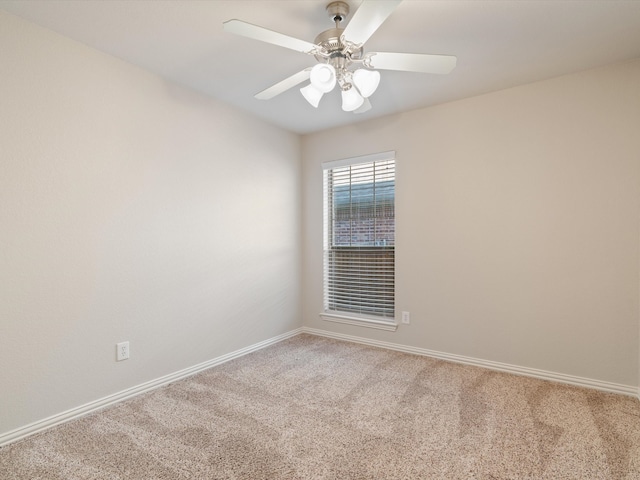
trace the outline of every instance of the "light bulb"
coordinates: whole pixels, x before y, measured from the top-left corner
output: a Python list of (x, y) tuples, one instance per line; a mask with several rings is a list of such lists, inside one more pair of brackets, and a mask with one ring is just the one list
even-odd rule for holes
[(310, 78), (311, 84), (318, 90), (323, 93), (327, 93), (333, 89), (336, 83), (336, 72), (334, 66), (327, 64), (317, 64), (311, 69)]
[(365, 98), (367, 98), (373, 94), (379, 85), (380, 79), (380, 73), (376, 71), (364, 69), (358, 69), (353, 74), (353, 83), (358, 89), (361, 95)]
[(364, 99), (358, 92), (355, 88), (350, 87), (346, 90), (342, 90), (342, 109), (347, 112), (353, 111), (359, 108), (364, 103)]
[(306, 100), (315, 108), (317, 108), (321, 99), (324, 93), (317, 89), (313, 84), (310, 84), (305, 87), (301, 88), (300, 87), (300, 91)]

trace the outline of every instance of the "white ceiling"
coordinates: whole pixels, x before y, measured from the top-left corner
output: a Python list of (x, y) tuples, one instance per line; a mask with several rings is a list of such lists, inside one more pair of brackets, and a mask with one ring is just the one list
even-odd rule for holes
[[(296, 87), (268, 101), (254, 99), (254, 94), (296, 72), (316, 63), (313, 57), (282, 48), (223, 32), (221, 23), (235, 17), (312, 43), (317, 34), (333, 26), (324, 9), (329, 0), (220, 0), (210, 1), (174, 0), (170, 1), (98, 0), (0, 0), (0, 8), (182, 84), (241, 108), (293, 132), (307, 133), (394, 113), (450, 101), (612, 63), (640, 57), (640, 0), (502, 1), (478, 0), (405, 0), (365, 45), (365, 51), (387, 51), (457, 55), (458, 65), (450, 75), (439, 75), (384, 71), (379, 89), (371, 98), (373, 110), (361, 115), (342, 112), (338, 91), (325, 95), (317, 111), (307, 103)], [(361, 0), (348, 0), (353, 14)]]

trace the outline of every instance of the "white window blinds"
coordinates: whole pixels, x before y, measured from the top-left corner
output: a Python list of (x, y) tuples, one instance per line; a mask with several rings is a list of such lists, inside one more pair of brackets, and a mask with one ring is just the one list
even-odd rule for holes
[(379, 318), (393, 318), (395, 309), (394, 300), (395, 258), (395, 151), (325, 163), (324, 173), (324, 312), (343, 312)]

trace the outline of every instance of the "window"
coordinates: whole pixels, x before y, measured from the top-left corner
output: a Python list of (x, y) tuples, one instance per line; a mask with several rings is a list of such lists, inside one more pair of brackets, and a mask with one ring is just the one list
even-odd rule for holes
[(395, 265), (395, 151), (324, 163), (324, 313), (322, 317), (328, 320), (392, 330), (396, 330), (394, 297)]

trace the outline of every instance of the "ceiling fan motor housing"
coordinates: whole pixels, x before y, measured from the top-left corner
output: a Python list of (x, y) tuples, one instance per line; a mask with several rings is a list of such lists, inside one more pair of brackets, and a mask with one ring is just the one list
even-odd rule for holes
[[(344, 50), (345, 46), (340, 39), (345, 28), (337, 28), (329, 29), (321, 33), (315, 38), (314, 43), (322, 48), (322, 50), (331, 56), (341, 52)], [(316, 57), (320, 60), (319, 56)]]

